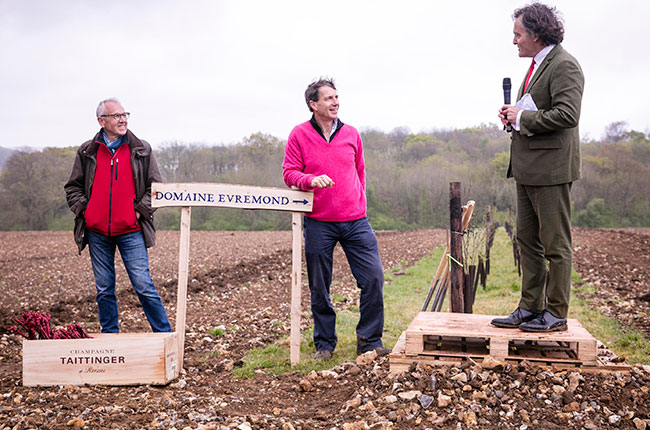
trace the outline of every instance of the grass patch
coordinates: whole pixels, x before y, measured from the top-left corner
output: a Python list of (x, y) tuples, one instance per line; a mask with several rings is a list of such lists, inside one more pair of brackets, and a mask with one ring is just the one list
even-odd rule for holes
[(209, 330), (209, 333), (217, 337), (223, 336), (225, 334), (225, 330), (221, 328), (216, 328)]
[(385, 319), (383, 342), (388, 347), (392, 347), (403, 332), (421, 309), (443, 253), (443, 248), (435, 250), (432, 254), (422, 259), (414, 265), (403, 271), (402, 275), (394, 277), (393, 281), (384, 285)]
[(334, 303), (338, 303), (346, 301), (346, 297), (340, 294), (336, 293), (335, 293), (331, 295), (331, 301)]
[[(238, 378), (252, 377), (258, 368), (268, 373), (278, 374), (290, 371), (297, 371), (304, 375), (313, 370), (328, 369), (342, 362), (354, 360), (356, 356), (356, 338), (355, 329), (358, 318), (358, 307), (349, 305), (346, 310), (337, 311), (338, 346), (331, 360), (316, 360), (312, 358), (315, 352), (311, 330), (302, 332), (300, 363), (293, 369), (290, 365), (288, 341), (251, 350), (244, 360), (244, 366), (234, 370), (234, 376)], [(421, 308), (443, 252), (440, 248), (406, 270), (399, 276), (393, 275), (398, 269), (386, 271), (384, 291), (385, 310), (384, 345), (391, 348)], [(589, 305), (588, 296), (595, 291), (594, 287), (584, 283), (574, 272), (569, 318), (577, 318), (589, 332), (604, 343), (615, 353), (626, 358), (628, 362), (650, 364), (650, 344), (640, 332), (622, 326), (614, 320), (605, 316)], [(517, 307), (520, 297), (521, 281), (513, 262), (512, 245), (505, 231), (498, 229), (491, 252), (491, 269), (485, 288), (478, 286), (473, 313), (493, 315), (507, 315)], [(448, 311), (448, 294), (441, 310)]]
[(504, 229), (497, 229), (494, 241), (490, 254), (490, 274), (488, 275), (485, 289), (479, 284), (477, 289), (473, 312), (478, 314), (497, 315), (508, 315), (517, 307), (521, 296), (521, 280), (518, 274), (517, 268), (514, 264), (511, 242)]
[(356, 359), (356, 336), (355, 329), (358, 319), (358, 312), (341, 311), (337, 312), (337, 327), (338, 343), (335, 353), (331, 359), (325, 360), (316, 360), (312, 358), (316, 351), (313, 342), (313, 330), (304, 331), (301, 335), (301, 361), (292, 368), (290, 363), (289, 344), (287, 339), (281, 342), (268, 345), (263, 348), (253, 348), (244, 359), (244, 366), (233, 369), (233, 377), (238, 378), (249, 378), (254, 376), (256, 370), (260, 369), (269, 374), (280, 374), (291, 371), (297, 371), (304, 375), (313, 370), (319, 370), (328, 369), (342, 362)]

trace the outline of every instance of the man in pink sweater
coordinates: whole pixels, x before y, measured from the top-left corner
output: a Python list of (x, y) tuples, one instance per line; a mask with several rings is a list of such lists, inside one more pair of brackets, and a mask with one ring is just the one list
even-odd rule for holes
[(283, 178), (287, 186), (295, 186), (303, 190), (314, 190), (314, 201), (312, 213), (306, 214), (304, 221), (305, 253), (311, 297), (311, 308), (314, 320), (314, 343), (317, 351), (314, 357), (324, 359), (330, 358), (337, 344), (335, 311), (330, 300), (330, 287), (332, 279), (333, 250), (337, 243), (341, 244), (360, 291), (360, 318), (356, 328), (357, 338), (357, 355), (374, 349), (380, 356), (390, 352), (382, 343), (384, 317), (383, 294), (383, 271), (376, 238), (366, 216), (365, 171), (362, 141), (356, 129), (338, 120), (338, 95), (333, 80), (321, 79), (309, 85), (305, 93), (305, 99), (309, 109), (313, 114), (311, 120), (296, 126), (288, 138), (283, 165)]

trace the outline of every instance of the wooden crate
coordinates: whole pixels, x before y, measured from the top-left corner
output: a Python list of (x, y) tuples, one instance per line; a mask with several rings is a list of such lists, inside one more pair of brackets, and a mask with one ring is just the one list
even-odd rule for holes
[(178, 377), (181, 367), (178, 362), (177, 333), (121, 333), (117, 334), (92, 334), (93, 339), (47, 340), (23, 340), (23, 386), (37, 386), (99, 384), (108, 385), (165, 384)]
[(504, 361), (518, 361), (527, 360), (542, 365), (561, 367), (601, 368), (602, 364), (597, 357), (597, 340), (575, 319), (568, 319), (568, 330), (564, 332), (536, 333), (529, 333), (514, 329), (503, 329), (492, 326), (490, 322), (495, 316), (487, 315), (431, 312), (420, 312), (397, 342), (390, 357), (391, 371), (398, 372), (405, 371), (412, 362), (425, 362), (432, 365), (447, 365), (470, 359), (478, 361), (489, 355), (496, 359)]

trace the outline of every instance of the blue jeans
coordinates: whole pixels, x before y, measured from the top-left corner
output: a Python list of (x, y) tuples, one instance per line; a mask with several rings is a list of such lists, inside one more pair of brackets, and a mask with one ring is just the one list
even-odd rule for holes
[(337, 345), (336, 324), (336, 314), (330, 300), (330, 287), (332, 279), (333, 252), (337, 242), (341, 244), (360, 292), (360, 318), (356, 328), (358, 354), (381, 346), (384, 320), (383, 290), (384, 276), (376, 237), (369, 224), (367, 217), (349, 222), (320, 222), (304, 216), (305, 255), (311, 298), (311, 308), (314, 320), (314, 342), (316, 349), (333, 351)]
[(96, 300), (98, 307), (99, 318), (103, 333), (119, 333), (117, 298), (115, 292), (115, 249), (118, 248), (130, 280), (136, 292), (153, 332), (171, 332), (171, 327), (160, 297), (155, 287), (149, 272), (148, 253), (142, 232), (138, 231), (121, 235), (110, 237), (87, 230), (89, 248), (97, 292)]

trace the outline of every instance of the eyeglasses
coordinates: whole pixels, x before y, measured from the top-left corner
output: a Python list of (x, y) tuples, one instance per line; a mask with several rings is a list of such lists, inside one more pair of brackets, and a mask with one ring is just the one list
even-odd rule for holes
[(123, 112), (125, 113), (121, 113), (106, 115), (101, 115), (101, 117), (110, 117), (114, 119), (115, 120), (119, 120), (123, 119), (125, 120), (129, 118), (130, 117), (130, 113), (128, 112)]

